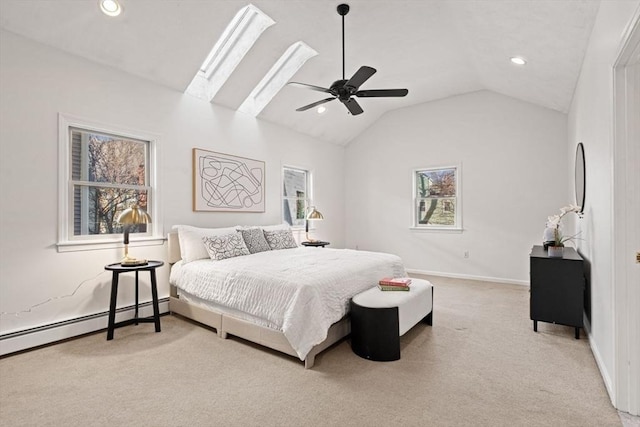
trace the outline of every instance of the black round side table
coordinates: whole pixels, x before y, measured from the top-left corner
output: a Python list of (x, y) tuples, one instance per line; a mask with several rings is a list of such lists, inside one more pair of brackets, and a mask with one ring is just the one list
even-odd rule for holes
[[(108, 321), (107, 340), (113, 340), (114, 329), (120, 327), (132, 324), (145, 323), (155, 323), (155, 332), (161, 332), (156, 275), (156, 269), (165, 263), (161, 261), (148, 261), (146, 264), (133, 266), (122, 265), (121, 263), (114, 263), (105, 266), (105, 270), (112, 271), (111, 296)], [(120, 322), (115, 323), (116, 304), (118, 288), (118, 284), (119, 274), (128, 272), (135, 272), (135, 305), (134, 318)], [(152, 297), (152, 301), (154, 313), (153, 317), (145, 318), (138, 318), (139, 291), (138, 286), (138, 272), (147, 270), (150, 274)]]
[(300, 243), (304, 246), (311, 247), (323, 247), (323, 248), (328, 245), (330, 245), (330, 242), (322, 241), (305, 241)]

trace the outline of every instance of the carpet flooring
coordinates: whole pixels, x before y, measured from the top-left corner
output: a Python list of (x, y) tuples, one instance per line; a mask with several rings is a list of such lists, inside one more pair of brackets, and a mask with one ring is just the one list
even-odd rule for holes
[(220, 339), (209, 329), (172, 315), (162, 317), (162, 333), (154, 333), (152, 323), (116, 329), (114, 341), (106, 342), (106, 331), (0, 359), (0, 426), (391, 426), (622, 426), (620, 418), (610, 402), (586, 338), (574, 340), (573, 328), (541, 323), (536, 334), (529, 319), (529, 289), (521, 286), (435, 278), (433, 327), (420, 323), (401, 338), (401, 359), (393, 362), (372, 362), (353, 355), (347, 338), (318, 356), (314, 368), (306, 371), (299, 360), (236, 338)]

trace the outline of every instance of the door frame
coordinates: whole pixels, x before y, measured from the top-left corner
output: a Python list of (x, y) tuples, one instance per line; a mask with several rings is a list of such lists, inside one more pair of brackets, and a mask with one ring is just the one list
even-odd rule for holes
[(640, 227), (636, 219), (640, 216), (640, 173), (637, 166), (640, 162), (640, 119), (640, 37), (640, 10), (637, 10), (625, 32), (617, 59), (613, 66), (613, 108), (613, 202), (612, 206), (613, 232), (612, 270), (614, 331), (614, 381), (612, 401), (617, 409), (635, 415), (640, 415), (640, 279), (640, 264), (635, 262), (635, 251), (640, 250)]

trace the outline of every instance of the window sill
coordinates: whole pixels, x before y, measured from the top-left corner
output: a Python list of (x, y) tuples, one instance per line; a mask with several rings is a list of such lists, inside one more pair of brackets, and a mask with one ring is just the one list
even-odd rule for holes
[(463, 228), (441, 227), (409, 227), (410, 231), (425, 232), (448, 233), (453, 233), (458, 234), (463, 232), (464, 230)]
[[(121, 248), (123, 247), (123, 240), (121, 236), (118, 240), (99, 241), (93, 240), (82, 240), (61, 242), (57, 243), (57, 248), (58, 252), (69, 252), (95, 250)], [(144, 237), (142, 238), (130, 239), (129, 247), (136, 247), (160, 245), (164, 244), (166, 238), (162, 237)]]

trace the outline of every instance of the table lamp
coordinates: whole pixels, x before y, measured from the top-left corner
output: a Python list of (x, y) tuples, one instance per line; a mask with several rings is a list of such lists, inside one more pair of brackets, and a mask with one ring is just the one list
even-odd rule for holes
[(136, 205), (132, 205), (121, 213), (117, 219), (117, 222), (123, 225), (124, 233), (124, 257), (121, 262), (122, 265), (134, 266), (137, 265), (143, 265), (147, 263), (147, 260), (143, 259), (138, 259), (129, 256), (128, 252), (129, 236), (131, 226), (135, 225), (151, 223), (151, 217), (141, 208)]
[(323, 220), (324, 218), (322, 214), (318, 211), (317, 211), (315, 206), (312, 206), (308, 209), (310, 210), (306, 217), (305, 222), (306, 239), (310, 242), (314, 242), (317, 240), (309, 238), (308, 231), (309, 233), (309, 221), (316, 220)]

